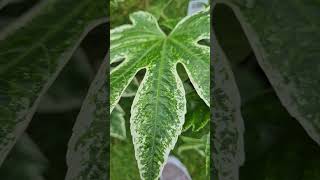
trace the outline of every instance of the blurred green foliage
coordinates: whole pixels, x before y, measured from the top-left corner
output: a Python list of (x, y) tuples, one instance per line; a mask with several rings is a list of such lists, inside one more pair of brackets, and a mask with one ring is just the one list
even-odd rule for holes
[(230, 8), (224, 5), (217, 5), (214, 10), (214, 26), (217, 37), (220, 44), (227, 56), (231, 65), (241, 97), (242, 106), (241, 110), (245, 125), (245, 152), (246, 159), (245, 163), (240, 169), (240, 180), (313, 180), (320, 179), (320, 148), (315, 141), (310, 138), (298, 121), (291, 116), (281, 103), (275, 92), (264, 73), (260, 67), (238, 20)]

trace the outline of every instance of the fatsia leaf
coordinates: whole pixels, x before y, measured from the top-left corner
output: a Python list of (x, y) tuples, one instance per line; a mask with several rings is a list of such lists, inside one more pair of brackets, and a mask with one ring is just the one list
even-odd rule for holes
[(9, 27), (0, 34), (0, 127), (0, 165), (18, 137), (26, 128), (39, 102), (40, 98), (52, 83), (68, 60), (84, 36), (94, 25), (99, 24), (106, 21), (100, 19), (105, 17), (106, 3), (102, 0), (93, 1), (87, 0), (50, 0), (43, 1), (29, 13)]
[(252, 47), (259, 63), (283, 104), (291, 115), (296, 118), (314, 140), (320, 145), (320, 113), (319, 109), (320, 105), (320, 70), (319, 61), (320, 53), (319, 49), (320, 45), (320, 36), (319, 31), (320, 27), (319, 14), (320, 5), (318, 0), (300, 0), (284, 1), (272, 0), (268, 1), (260, 0), (225, 0), (221, 2), (225, 3), (231, 7), (240, 21)]
[(111, 114), (110, 132), (110, 135), (113, 137), (118, 138), (122, 140), (126, 138), (126, 132), (125, 121), (124, 117), (125, 113), (121, 107), (120, 105), (117, 105), (114, 110)]
[(210, 78), (209, 69), (210, 71), (210, 47), (201, 45), (197, 42), (204, 39), (209, 39), (210, 29), (209, 23), (210, 19), (208, 10), (182, 19), (168, 36), (160, 29), (155, 17), (148, 13), (144, 12), (138, 12), (131, 15), (130, 18), (133, 24), (120, 26), (111, 31), (111, 54), (110, 59), (111, 63), (118, 62), (122, 60), (124, 61), (111, 71), (110, 84), (111, 88), (110, 103), (110, 110), (112, 111), (119, 100), (122, 94), (139, 70), (146, 69), (144, 78), (140, 85), (133, 102), (131, 111), (130, 128), (141, 178), (150, 180), (157, 179), (170, 152), (173, 148), (182, 129), (186, 108), (185, 91), (181, 80), (178, 75), (176, 68), (177, 64), (181, 63), (184, 67), (195, 89), (204, 102), (209, 106)]
[(103, 179), (107, 179), (109, 174), (108, 163), (109, 134), (108, 123), (109, 116), (108, 105), (108, 82), (107, 59), (105, 59), (89, 90), (88, 94), (84, 102), (73, 129), (73, 134), (68, 145), (67, 162), (69, 168), (67, 173), (66, 180), (80, 180)]
[(214, 54), (213, 59), (211, 72), (214, 76), (211, 78), (212, 88), (212, 101), (212, 119), (211, 126), (212, 131), (213, 157), (213, 170), (215, 179), (222, 180), (237, 180), (239, 175), (239, 166), (243, 163), (244, 159), (243, 137), (244, 127), (240, 109), (240, 95), (234, 79), (233, 74), (227, 60), (220, 47), (215, 42), (213, 54)]

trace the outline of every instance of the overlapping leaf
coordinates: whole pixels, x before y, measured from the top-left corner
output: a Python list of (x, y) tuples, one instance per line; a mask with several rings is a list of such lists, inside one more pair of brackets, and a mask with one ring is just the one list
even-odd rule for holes
[(244, 159), (243, 139), (244, 127), (240, 110), (240, 97), (232, 72), (224, 54), (215, 41), (214, 42), (213, 59), (211, 73), (214, 75), (211, 79), (213, 89), (211, 90), (212, 96), (212, 121), (211, 123), (212, 131), (211, 141), (213, 145), (212, 160), (213, 166), (213, 177), (219, 180), (237, 180), (239, 175), (239, 166), (243, 163)]
[[(70, 57), (84, 35), (86, 29), (95, 19), (104, 18), (107, 4), (102, 0), (93, 1), (87, 0), (50, 0), (43, 1), (34, 9), (0, 34), (0, 137), (0, 165), (13, 145), (17, 138), (26, 128), (39, 101), (41, 95), (47, 90)], [(100, 19), (99, 23), (103, 22)]]
[(111, 63), (122, 61), (118, 66), (111, 71), (110, 84), (111, 88), (110, 105), (111, 112), (118, 102), (122, 94), (133, 78), (141, 70), (145, 68), (146, 72), (134, 100), (131, 111), (131, 132), (135, 149), (136, 158), (138, 162), (141, 178), (149, 180), (157, 179), (161, 171), (170, 151), (174, 146), (181, 131), (186, 111), (185, 91), (181, 80), (178, 75), (176, 68), (178, 63), (183, 64), (195, 89), (204, 102), (209, 106), (209, 84), (210, 86), (209, 70), (210, 48), (199, 44), (199, 40), (209, 39), (210, 28), (209, 23), (210, 20), (208, 10), (183, 19), (178, 24), (170, 34), (166, 35), (160, 28), (155, 17), (148, 13), (144, 12), (138, 12), (131, 15), (132, 25), (127, 25), (121, 26), (111, 31), (111, 54), (110, 59)]
[(195, 132), (199, 131), (205, 127), (207, 127), (206, 126), (210, 120), (210, 109), (199, 97), (196, 92), (192, 91), (193, 92), (190, 92), (186, 95), (187, 99), (187, 112), (184, 126), (183, 127), (183, 131), (187, 131), (189, 129), (193, 129), (191, 130)]
[(82, 107), (73, 130), (73, 134), (70, 140), (68, 148), (67, 161), (69, 169), (65, 180), (80, 180), (103, 179), (107, 179), (109, 174), (108, 163), (109, 134), (108, 126), (109, 122), (108, 99), (108, 81), (107, 60), (106, 58), (90, 88), (87, 96)]
[(246, 0), (219, 0), (219, 2), (228, 4), (235, 12), (242, 25), (247, 36), (254, 50), (260, 65), (279, 96), (282, 103), (287, 109), (291, 115), (297, 119), (315, 141), (320, 145), (320, 113), (319, 109), (320, 105), (320, 68), (319, 61), (320, 53), (319, 49), (320, 45), (320, 36), (319, 31), (320, 27), (319, 14), (320, 3), (316, 0), (297, 0), (287, 1), (269, 0), (271, 1), (257, 0), (252, 1)]

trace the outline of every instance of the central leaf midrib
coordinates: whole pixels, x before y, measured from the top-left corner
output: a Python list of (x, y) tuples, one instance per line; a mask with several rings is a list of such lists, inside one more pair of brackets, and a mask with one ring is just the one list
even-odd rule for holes
[(69, 22), (72, 18), (75, 15), (83, 11), (80, 11), (85, 8), (90, 1), (88, 1), (88, 0), (81, 4), (80, 4), (78, 8), (72, 8), (71, 13), (68, 14), (61, 22), (54, 26), (55, 27), (57, 27), (51, 31), (49, 31), (39, 40), (24, 53), (11, 62), (10, 62), (6, 65), (4, 67), (0, 68), (0, 74), (2, 74), (8, 71), (9, 69), (17, 64), (25, 57), (35, 49), (44, 44), (45, 41), (53, 34), (54, 34), (60, 29), (66, 26), (64, 25)]
[[(163, 68), (163, 62), (165, 61), (166, 49), (166, 45), (167, 41), (165, 38), (163, 41), (162, 47), (160, 60), (159, 65), (159, 69), (156, 77), (157, 81), (156, 87), (156, 96), (155, 113), (155, 118), (153, 118), (154, 123), (152, 123), (153, 125), (152, 129), (153, 129), (152, 139), (151, 156), (151, 168), (152, 170), (154, 165), (154, 161), (155, 149), (154, 151), (156, 138), (157, 122), (158, 113), (159, 99), (159, 92), (160, 82), (159, 78), (163, 77), (162, 76)], [(151, 173), (153, 172), (149, 171), (149, 176), (153, 177), (151, 175)]]

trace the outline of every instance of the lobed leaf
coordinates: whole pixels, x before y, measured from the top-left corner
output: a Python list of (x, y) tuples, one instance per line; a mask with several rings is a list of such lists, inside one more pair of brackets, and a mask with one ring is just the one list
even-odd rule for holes
[(210, 25), (209, 27), (210, 20), (208, 10), (183, 19), (178, 24), (170, 34), (166, 35), (160, 28), (155, 17), (148, 13), (144, 12), (133, 13), (130, 17), (132, 25), (124, 25), (111, 30), (111, 49), (110, 61), (111, 63), (123, 61), (111, 71), (110, 84), (111, 88), (110, 103), (110, 111), (114, 111), (113, 110), (128, 85), (139, 71), (145, 69), (146, 71), (144, 78), (140, 85), (135, 97), (132, 105), (130, 122), (131, 124), (131, 132), (141, 178), (150, 180), (158, 178), (170, 151), (173, 149), (178, 137), (181, 132), (186, 109), (185, 91), (181, 80), (178, 75), (176, 67), (179, 62), (183, 65), (191, 81), (197, 92), (204, 102), (209, 106), (209, 70), (210, 48), (198, 43), (200, 40), (209, 39)]

